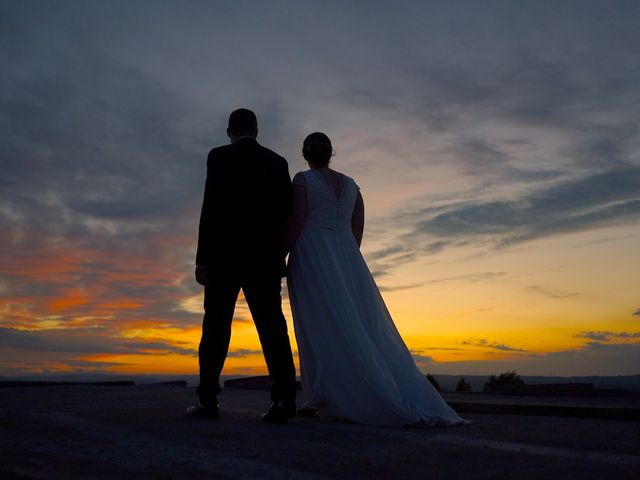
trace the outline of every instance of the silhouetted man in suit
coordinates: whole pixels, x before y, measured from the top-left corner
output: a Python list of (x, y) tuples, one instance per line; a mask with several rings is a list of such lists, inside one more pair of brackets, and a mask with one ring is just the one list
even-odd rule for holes
[(273, 382), (271, 394), (272, 406), (263, 417), (265, 421), (282, 423), (295, 414), (295, 396), (297, 387), (293, 359), (285, 320), (281, 306), (281, 277), (285, 276), (284, 232), (291, 205), (291, 183), (286, 160), (257, 142), (257, 118), (251, 110), (239, 109), (230, 114), (227, 132), (232, 144), (214, 148), (208, 155), (206, 184), (200, 220), (196, 265), (196, 280), (205, 287), (204, 316), (201, 341), (199, 347), (200, 382), (197, 391), (200, 403), (188, 409), (190, 416), (217, 417), (219, 408), (216, 396), (220, 393), (219, 379), (228, 351), (233, 313), (239, 292), (242, 288), (258, 332), (270, 376)]

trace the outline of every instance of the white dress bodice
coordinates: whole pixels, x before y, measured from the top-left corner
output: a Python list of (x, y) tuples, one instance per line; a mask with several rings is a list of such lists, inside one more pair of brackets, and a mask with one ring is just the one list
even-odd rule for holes
[(351, 219), (357, 196), (358, 188), (353, 179), (342, 174), (342, 189), (338, 195), (327, 183), (320, 173), (312, 169), (298, 173), (294, 178), (294, 184), (305, 184), (307, 193), (307, 211), (304, 226), (306, 228), (320, 228), (344, 232), (351, 232)]

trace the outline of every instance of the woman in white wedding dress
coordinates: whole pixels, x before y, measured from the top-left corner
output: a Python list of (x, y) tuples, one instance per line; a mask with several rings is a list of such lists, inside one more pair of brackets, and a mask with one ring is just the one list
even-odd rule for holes
[(318, 408), (320, 414), (365, 424), (395, 426), (441, 426), (465, 423), (443, 399), (417, 367), (395, 326), (359, 249), (364, 225), (364, 205), (355, 180), (327, 167), (333, 150), (327, 135), (317, 132), (306, 137), (303, 146), (303, 154), (311, 169), (294, 175), (293, 212), (287, 240), (291, 248), (288, 267), (288, 286), (300, 359), (303, 390), (307, 403)]

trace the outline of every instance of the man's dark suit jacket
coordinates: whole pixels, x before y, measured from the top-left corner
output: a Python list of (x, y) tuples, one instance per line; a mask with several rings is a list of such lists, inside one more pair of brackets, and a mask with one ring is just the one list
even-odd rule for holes
[(243, 279), (259, 276), (285, 275), (283, 244), (286, 224), (291, 208), (291, 181), (286, 160), (274, 152), (260, 145), (253, 137), (243, 137), (232, 144), (215, 148), (208, 154), (205, 191), (200, 220), (196, 265), (208, 267), (208, 275), (230, 275)]

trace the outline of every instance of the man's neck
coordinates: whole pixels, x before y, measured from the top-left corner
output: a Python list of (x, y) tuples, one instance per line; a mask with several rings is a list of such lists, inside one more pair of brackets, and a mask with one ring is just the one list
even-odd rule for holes
[(240, 135), (242, 136), (235, 137), (231, 139), (231, 143), (236, 143), (238, 140), (246, 138), (251, 138), (255, 140), (256, 137), (252, 135)]

